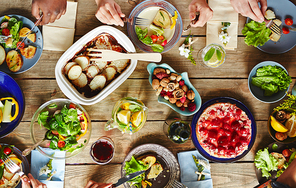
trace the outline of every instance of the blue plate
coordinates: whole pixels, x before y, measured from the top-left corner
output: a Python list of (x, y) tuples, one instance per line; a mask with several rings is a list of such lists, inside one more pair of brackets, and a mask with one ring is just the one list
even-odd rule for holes
[(16, 119), (9, 123), (0, 123), (1, 127), (0, 128), (0, 138), (1, 138), (9, 134), (10, 133), (17, 127), (20, 122), (22, 118), (24, 113), (25, 107), (24, 97), (20, 87), (14, 79), (8, 75), (0, 71), (0, 98), (7, 97), (12, 97), (18, 102), (19, 106), (19, 113)]
[[(192, 131), (192, 140), (195, 146), (202, 155), (209, 160), (216, 162), (224, 163), (233, 162), (238, 160), (245, 156), (251, 149), (255, 141), (257, 131), (256, 124), (255, 120), (252, 114), (246, 106), (241, 102), (235, 99), (227, 97), (218, 97), (220, 98), (215, 98), (210, 100), (203, 104), (199, 111), (195, 114), (191, 123)], [(221, 103), (219, 102), (230, 103), (235, 105), (238, 107), (246, 113), (248, 117), (251, 121), (251, 127), (252, 131), (251, 135), (251, 139), (247, 150), (246, 150), (240, 155), (234, 158), (219, 158), (212, 156), (206, 152), (200, 144), (197, 138), (196, 131), (196, 125), (199, 118), (206, 108), (216, 103)]]
[[(288, 34), (282, 34), (281, 37), (278, 42), (275, 42), (270, 40), (266, 42), (263, 46), (258, 46), (257, 48), (264, 52), (271, 54), (279, 54), (287, 52), (293, 48), (296, 44), (296, 32), (291, 32)], [(284, 20), (288, 17), (293, 19), (294, 25), (293, 25), (295, 28), (296, 18), (296, 7), (291, 1), (287, 0), (267, 0), (268, 9), (270, 9), (274, 11), (277, 19), (281, 20), (282, 22), (282, 26), (286, 26)]]
[[(43, 49), (43, 38), (41, 33), (38, 27), (35, 27), (33, 30), (34, 33), (36, 33), (36, 41), (37, 42), (33, 43), (28, 39), (26, 39), (24, 43), (26, 44), (26, 46), (30, 44), (31, 45), (37, 47), (36, 53), (32, 59), (26, 59), (23, 55), (22, 57), (23, 61), (23, 65), (21, 69), (19, 71), (15, 72), (11, 72), (7, 66), (6, 62), (5, 60), (1, 66), (0, 64), (0, 71), (2, 71), (9, 74), (19, 74), (24, 72), (30, 69), (37, 63), (41, 56)], [(7, 15), (10, 17), (17, 17), (18, 19), (19, 20), (23, 22), (23, 27), (27, 27), (30, 29), (34, 27), (34, 23), (26, 17), (18, 15)], [(10, 47), (9, 49), (5, 49), (6, 53), (11, 50), (12, 50)], [(3, 15), (1, 18), (0, 16), (0, 23), (4, 17)]]
[[(158, 102), (161, 103), (162, 103), (170, 107), (174, 110), (182, 115), (186, 116), (190, 116), (194, 114), (200, 109), (202, 102), (201, 98), (199, 94), (195, 88), (191, 83), (189, 80), (187, 72), (183, 72), (182, 74), (181, 72), (182, 79), (188, 87), (189, 88), (193, 90), (195, 94), (194, 102), (196, 105), (196, 109), (193, 111), (192, 112), (187, 109), (189, 108), (187, 108), (183, 111), (178, 107), (174, 104), (170, 103), (170, 102), (159, 95), (158, 98)], [(171, 72), (178, 73), (167, 64), (162, 64), (158, 65), (154, 63), (150, 63), (149, 65), (148, 63), (147, 69), (150, 75), (149, 77), (149, 81), (152, 87), (152, 78), (154, 69), (158, 67), (160, 68), (169, 69)]]
[[(18, 158), (22, 160), (22, 171), (27, 175), (30, 171), (30, 167), (28, 161), (26, 157), (22, 155), (22, 151), (21, 151), (17, 148), (14, 146), (13, 148), (12, 146), (13, 152), (14, 154), (18, 156)], [(16, 187), (16, 188), (20, 188), (22, 187), (21, 184), (21, 180)], [(8, 144), (0, 143), (0, 145), (10, 145)]]
[(257, 69), (261, 67), (266, 66), (268, 65), (281, 67), (283, 69), (288, 73), (286, 69), (280, 64), (276, 62), (272, 61), (265, 61), (258, 64), (253, 68), (249, 74), (248, 81), (248, 86), (251, 93), (255, 98), (262, 102), (269, 103), (274, 103), (279, 101), (285, 97), (287, 92), (288, 91), (290, 86), (285, 90), (280, 91), (270, 96), (264, 96), (264, 90), (256, 86), (255, 86), (251, 83), (252, 79), (250, 79), (256, 75), (256, 73)]

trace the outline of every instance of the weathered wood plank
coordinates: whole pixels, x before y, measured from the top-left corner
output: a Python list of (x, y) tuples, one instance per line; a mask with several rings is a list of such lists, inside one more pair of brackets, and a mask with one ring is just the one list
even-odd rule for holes
[[(111, 137), (115, 144), (115, 154), (113, 159), (110, 163), (121, 163), (124, 159), (127, 154), (134, 148), (140, 145), (148, 143), (152, 143), (159, 144), (167, 148), (176, 156), (178, 152), (192, 150), (196, 149), (192, 141), (188, 141), (183, 144), (175, 144), (168, 139), (165, 135), (163, 131), (163, 121), (147, 121), (144, 127), (138, 132), (130, 136), (129, 134), (122, 134), (119, 130), (115, 129), (110, 131), (105, 131), (104, 128), (106, 121), (101, 122), (92, 122), (92, 132), (90, 140), (87, 146), (83, 152), (78, 155), (66, 160), (66, 164), (94, 164), (89, 154), (90, 147), (92, 143), (102, 136), (106, 136)], [(22, 150), (29, 146), (33, 144), (30, 137), (30, 128), (29, 130), (30, 122), (21, 122), (19, 126), (9, 135), (1, 140), (2, 143), (14, 144), (17, 147)], [(269, 135), (267, 128), (267, 121), (257, 121), (257, 134), (255, 142), (250, 152), (246, 156), (239, 160), (240, 162), (253, 161), (255, 154), (258, 150), (268, 146), (269, 144), (273, 142), (272, 138)], [(43, 135), (39, 135), (40, 138), (44, 136)]]
[[(233, 163), (225, 164), (211, 163), (211, 174), (213, 182), (213, 187), (218, 188), (225, 188), (226, 186), (230, 188), (235, 188), (239, 187), (244, 188), (248, 188), (256, 186), (258, 184), (253, 163)], [(116, 182), (121, 176), (121, 164), (109, 164), (104, 166), (96, 165), (84, 165), (66, 166), (65, 183), (65, 187), (83, 187), (90, 179), (94, 181), (101, 182)], [(79, 172), (79, 176), (77, 176), (77, 172)], [(124, 187), (123, 185), (119, 187)]]

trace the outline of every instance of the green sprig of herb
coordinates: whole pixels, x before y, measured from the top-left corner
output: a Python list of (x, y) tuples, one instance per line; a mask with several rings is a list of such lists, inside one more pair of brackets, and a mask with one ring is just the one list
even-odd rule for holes
[(295, 95), (287, 94), (288, 98), (289, 99), (284, 100), (284, 102), (275, 108), (273, 109), (276, 111), (284, 110), (287, 111), (291, 112), (291, 115), (296, 115), (296, 97)]
[[(190, 50), (189, 55), (187, 59), (191, 61), (192, 64), (196, 65), (195, 59), (194, 58), (192, 54), (194, 50), (192, 46), (190, 44)], [(184, 43), (185, 45), (189, 45), (189, 39), (194, 37), (190, 34), (191, 32), (189, 34), (185, 39)]]

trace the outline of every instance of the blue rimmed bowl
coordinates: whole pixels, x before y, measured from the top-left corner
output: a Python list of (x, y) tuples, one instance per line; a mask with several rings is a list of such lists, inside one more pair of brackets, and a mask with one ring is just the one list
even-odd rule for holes
[[(8, 123), (0, 123), (0, 138), (1, 138), (7, 135), (13, 131), (19, 124), (23, 116), (25, 109), (25, 103), (23, 94), (21, 89), (15, 80), (11, 77), (5, 73), (0, 71), (0, 98), (8, 97), (12, 97), (17, 101), (19, 105), (19, 109), (18, 116), (12, 122)], [(14, 111), (14, 106), (13, 109)]]
[[(187, 84), (188, 88), (193, 90), (195, 94), (194, 102), (196, 106), (196, 109), (193, 111), (189, 111), (187, 107), (183, 112), (179, 107), (178, 107), (174, 104), (170, 103), (170, 102), (159, 95), (158, 97), (158, 101), (159, 103), (163, 103), (182, 115), (186, 116), (190, 116), (194, 114), (200, 109), (202, 102), (201, 98), (199, 94), (195, 88), (191, 83), (189, 80), (188, 73), (186, 72), (184, 72), (180, 74), (182, 76), (182, 80), (184, 80), (186, 86)], [(149, 81), (152, 87), (152, 82), (153, 72), (155, 68), (161, 68), (168, 69), (172, 72), (177, 73), (179, 72), (176, 71), (167, 64), (164, 63), (159, 65), (154, 63), (150, 63), (149, 65), (148, 63), (147, 69), (150, 75), (149, 76)]]
[(271, 65), (272, 66), (276, 66), (281, 68), (286, 71), (287, 74), (288, 74), (287, 70), (285, 68), (285, 67), (278, 63), (273, 61), (263, 61), (255, 66), (251, 71), (249, 74), (248, 79), (248, 86), (251, 93), (255, 98), (262, 102), (267, 103), (274, 103), (279, 101), (285, 97), (287, 92), (288, 91), (289, 91), (290, 86), (285, 90), (279, 91), (276, 93), (270, 96), (264, 96), (264, 90), (252, 84), (252, 77), (255, 77), (256, 75), (257, 69), (262, 67), (265, 66)]
[[(256, 123), (254, 118), (252, 114), (248, 108), (241, 102), (235, 99), (228, 97), (219, 97), (210, 100), (204, 103), (198, 112), (195, 114), (191, 123), (192, 135), (192, 140), (195, 146), (200, 153), (202, 155), (209, 160), (216, 162), (224, 163), (233, 162), (238, 160), (245, 156), (251, 149), (252, 148), (255, 141), (256, 136), (257, 132)], [(222, 103), (230, 103), (235, 105), (245, 112), (250, 120), (251, 120), (251, 139), (248, 145), (248, 149), (243, 152), (243, 153), (233, 158), (221, 158), (215, 157), (211, 155), (205, 150), (203, 148), (198, 141), (196, 131), (197, 131), (196, 126), (199, 118), (204, 111), (206, 109), (210, 106), (217, 103)]]

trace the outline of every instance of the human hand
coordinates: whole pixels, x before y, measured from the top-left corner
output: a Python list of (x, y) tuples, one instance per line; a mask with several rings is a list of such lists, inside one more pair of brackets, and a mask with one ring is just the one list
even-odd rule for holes
[(22, 188), (46, 188), (48, 187), (44, 184), (33, 178), (33, 177), (29, 172), (28, 177), (24, 176), (22, 179)]
[(194, 24), (191, 23), (191, 26), (194, 27), (200, 27), (204, 26), (207, 21), (211, 19), (213, 15), (213, 11), (212, 10), (208, 5), (206, 1), (207, 0), (192, 0), (192, 1), (189, 6), (189, 16), (190, 20), (194, 20), (196, 16), (196, 12), (199, 12), (200, 14), (198, 21)]
[(43, 17), (42, 20), (40, 24), (43, 25), (50, 23), (48, 22), (52, 23), (66, 13), (67, 0), (32, 0), (32, 15), (36, 17), (36, 19), (39, 19), (40, 17), (40, 9), (43, 13)]
[(98, 9), (95, 15), (97, 18), (97, 19), (101, 21), (102, 23), (111, 25), (113, 24), (117, 26), (117, 25), (124, 26), (124, 24), (121, 18), (121, 17), (125, 17), (125, 14), (123, 14), (119, 5), (113, 0), (96, 0), (96, 1), (98, 8)]
[(83, 188), (111, 188), (112, 186), (112, 184), (100, 183), (95, 182), (91, 180), (86, 184), (87, 185)]
[(295, 158), (292, 162), (284, 172), (280, 176), (276, 181), (280, 182), (287, 185), (291, 187), (296, 187), (296, 160)]
[[(235, 11), (246, 17), (250, 17), (253, 20), (261, 23), (262, 22), (264, 21), (264, 14), (267, 8), (267, 0), (230, 0), (231, 3)], [(258, 1), (261, 5), (261, 11), (258, 4), (258, 3)]]

